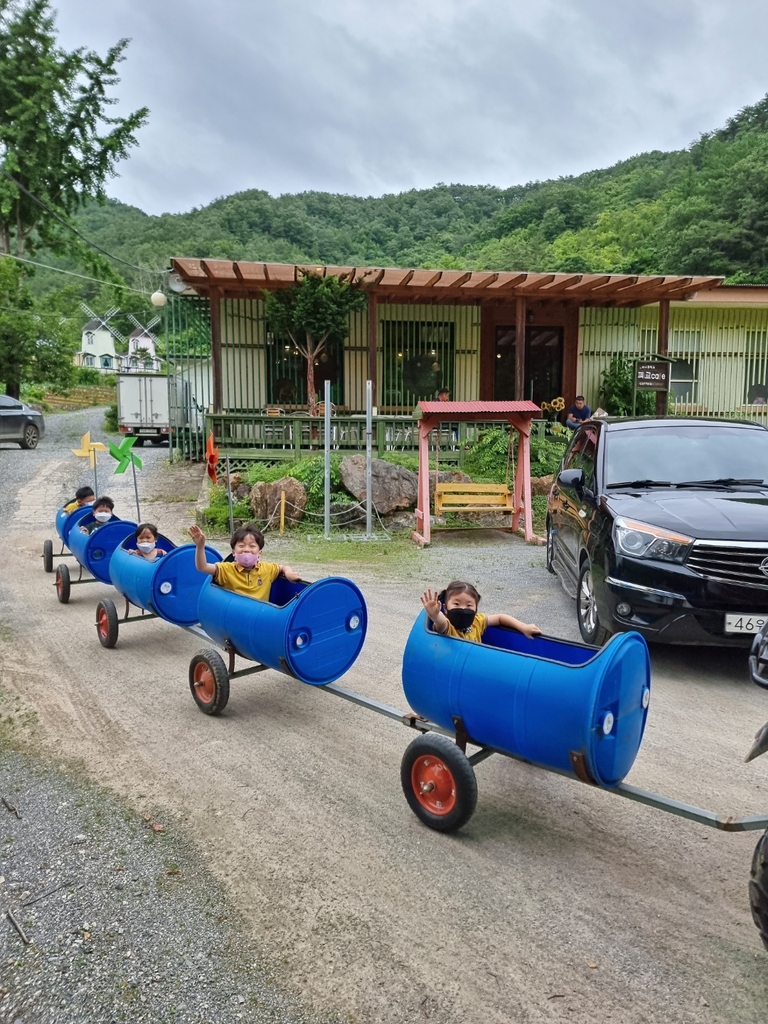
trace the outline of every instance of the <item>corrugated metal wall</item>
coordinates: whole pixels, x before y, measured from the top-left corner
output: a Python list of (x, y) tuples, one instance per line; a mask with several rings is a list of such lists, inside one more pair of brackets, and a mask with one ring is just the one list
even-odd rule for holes
[[(671, 375), (670, 411), (682, 414), (735, 416), (764, 421), (768, 420), (768, 322), (768, 309), (697, 308), (674, 306), (670, 310), (668, 356), (672, 360)], [(598, 405), (601, 379), (613, 355), (620, 354), (631, 360), (651, 356), (657, 351), (658, 307), (640, 307), (633, 309), (586, 309), (581, 312), (577, 388), (593, 409)]]

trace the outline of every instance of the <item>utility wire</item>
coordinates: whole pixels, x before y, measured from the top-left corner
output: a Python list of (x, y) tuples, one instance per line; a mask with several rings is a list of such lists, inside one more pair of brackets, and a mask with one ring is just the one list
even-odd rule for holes
[(92, 241), (63, 217), (37, 197), (18, 181), (4, 168), (0, 167), (0, 172), (35, 203), (61, 224), (70, 230), (87, 244), (109, 258), (131, 269), (143, 274), (163, 273), (160, 271), (155, 271), (150, 268), (142, 268), (132, 264), (110, 253), (96, 243)]
[(10, 258), (20, 262), (77, 278), (133, 292), (140, 295), (145, 296), (145, 292), (127, 285), (104, 280), (80, 274), (60, 268), (28, 259), (20, 257), (10, 253), (0, 253), (0, 257)]

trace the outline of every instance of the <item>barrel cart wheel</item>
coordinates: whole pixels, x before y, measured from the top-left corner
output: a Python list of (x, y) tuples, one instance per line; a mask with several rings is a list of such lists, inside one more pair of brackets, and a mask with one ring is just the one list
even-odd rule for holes
[(65, 604), (69, 602), (71, 590), (71, 586), (69, 570), (67, 566), (63, 564), (57, 567), (56, 572), (55, 584), (57, 596), (59, 602)]
[(99, 601), (96, 611), (96, 625), (98, 638), (102, 646), (109, 649), (114, 648), (117, 642), (119, 633), (119, 623), (117, 610), (114, 603), (109, 599)]
[(430, 733), (414, 739), (405, 751), (401, 765), (401, 783), (408, 804), (419, 819), (430, 828), (443, 832), (455, 831), (468, 822), (474, 812), (477, 802), (477, 784), (473, 768), (465, 754), (448, 737)]
[(44, 542), (43, 549), (43, 556), (44, 570), (47, 574), (53, 572), (53, 542), (49, 539)]
[(220, 714), (228, 703), (230, 692), (229, 675), (225, 664), (218, 652), (212, 649), (204, 649), (196, 654), (190, 663), (189, 682), (191, 693), (199, 709), (204, 713), (210, 715)]
[(768, 830), (761, 838), (756, 847), (752, 861), (749, 888), (750, 903), (753, 919), (759, 931), (764, 946), (768, 949)]

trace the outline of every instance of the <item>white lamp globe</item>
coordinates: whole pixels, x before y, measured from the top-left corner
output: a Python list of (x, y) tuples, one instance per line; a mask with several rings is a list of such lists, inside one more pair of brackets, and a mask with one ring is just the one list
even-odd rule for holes
[(157, 290), (150, 296), (150, 300), (154, 307), (162, 307), (166, 305), (167, 299), (165, 294), (161, 291)]

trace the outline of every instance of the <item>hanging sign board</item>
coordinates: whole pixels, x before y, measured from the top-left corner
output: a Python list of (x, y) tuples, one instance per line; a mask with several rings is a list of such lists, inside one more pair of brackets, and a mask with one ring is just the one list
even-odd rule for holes
[(645, 391), (668, 392), (670, 385), (670, 362), (666, 360), (658, 360), (654, 361), (635, 361), (635, 388), (639, 391)]

